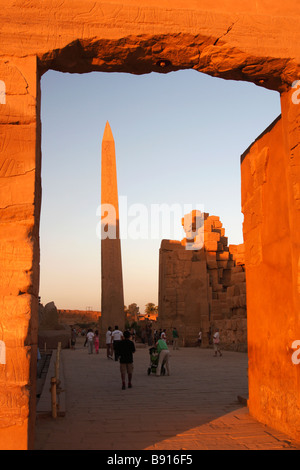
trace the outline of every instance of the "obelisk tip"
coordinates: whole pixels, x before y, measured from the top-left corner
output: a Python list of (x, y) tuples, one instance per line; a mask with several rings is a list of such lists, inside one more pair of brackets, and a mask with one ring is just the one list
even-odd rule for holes
[(109, 122), (107, 120), (103, 136), (103, 140), (111, 140), (109, 141), (114, 140), (110, 125), (109, 126)]

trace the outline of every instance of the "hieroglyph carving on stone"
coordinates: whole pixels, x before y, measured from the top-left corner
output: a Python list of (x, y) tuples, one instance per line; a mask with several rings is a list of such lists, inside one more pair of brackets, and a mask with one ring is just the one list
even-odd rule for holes
[(4, 342), (0, 340), (0, 364), (5, 365), (6, 363), (6, 347)]
[(6, 87), (5, 82), (0, 80), (0, 104), (4, 104), (5, 106), (6, 102)]

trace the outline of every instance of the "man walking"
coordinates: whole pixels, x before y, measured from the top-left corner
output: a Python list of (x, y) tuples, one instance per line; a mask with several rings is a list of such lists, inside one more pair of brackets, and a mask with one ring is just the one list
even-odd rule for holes
[(133, 363), (133, 354), (135, 351), (135, 347), (134, 343), (130, 339), (130, 333), (127, 329), (124, 333), (124, 339), (120, 343), (118, 347), (119, 354), (120, 360), (120, 368), (122, 384), (122, 390), (125, 390), (126, 386), (125, 379), (126, 381), (126, 373), (128, 377), (128, 388), (132, 388)]

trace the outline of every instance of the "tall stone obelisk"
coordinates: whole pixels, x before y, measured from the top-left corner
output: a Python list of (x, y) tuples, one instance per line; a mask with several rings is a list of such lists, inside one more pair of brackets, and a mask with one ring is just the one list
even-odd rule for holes
[(115, 147), (113, 135), (109, 124), (107, 121), (103, 136), (102, 145), (101, 180), (101, 207), (102, 211), (101, 228), (101, 326), (102, 334), (106, 332), (109, 325), (113, 330), (116, 324), (123, 332), (125, 325), (123, 282), (122, 269), (121, 248), (119, 228), (119, 212)]

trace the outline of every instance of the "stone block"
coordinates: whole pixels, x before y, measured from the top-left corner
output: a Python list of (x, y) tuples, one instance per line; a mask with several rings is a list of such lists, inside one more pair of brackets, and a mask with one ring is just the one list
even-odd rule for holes
[(231, 270), (229, 269), (223, 269), (222, 281), (221, 279), (221, 281), (225, 288), (231, 285)]
[(208, 242), (217, 241), (217, 243), (220, 239), (220, 233), (216, 232), (205, 232), (205, 234), (204, 238), (205, 244)]
[(223, 270), (224, 270), (222, 266), (221, 268), (218, 264), (218, 280), (220, 281), (222, 278), (223, 274)]
[(238, 303), (237, 307), (240, 308), (245, 307), (246, 309), (246, 295), (244, 294), (238, 296)]
[(213, 221), (213, 229), (221, 229), (222, 227), (222, 223), (219, 221)]
[(205, 240), (204, 244), (204, 248), (205, 246), (206, 251), (211, 252), (216, 252), (218, 249), (218, 242), (216, 241), (208, 241), (206, 242)]
[(177, 255), (179, 260), (188, 261), (190, 261), (193, 255), (193, 251), (182, 249), (184, 250), (178, 250)]
[(176, 250), (181, 250), (182, 248), (181, 242), (180, 241), (176, 241), (164, 239), (161, 242), (161, 250), (171, 251)]
[(217, 266), (216, 256), (216, 252), (206, 252), (206, 256), (207, 264), (208, 269), (217, 269), (218, 265)]
[(234, 287), (234, 296), (239, 296), (240, 294), (239, 284), (235, 284)]
[(222, 301), (226, 302), (227, 297), (227, 293), (225, 292), (219, 292), (218, 294), (218, 298), (221, 302)]
[(220, 238), (220, 242), (222, 243), (224, 247), (228, 245), (228, 237), (223, 236)]
[(232, 278), (231, 276), (232, 282), (232, 283), (237, 284), (241, 283), (246, 281), (245, 272), (241, 272), (237, 273), (232, 273)]
[(216, 269), (212, 269), (210, 270), (209, 271), (209, 275), (210, 283), (211, 285), (216, 284), (217, 284), (219, 279), (218, 274), (218, 270)]
[(244, 270), (242, 266), (234, 266), (232, 269), (232, 274), (241, 273), (239, 272), (244, 272)]
[(213, 228), (212, 222), (208, 219), (204, 221), (204, 227), (203, 225), (204, 231), (205, 235), (206, 233), (210, 233), (212, 230), (212, 226)]
[(229, 286), (226, 291), (226, 294), (227, 298), (230, 298), (234, 296), (235, 294), (235, 285), (231, 286)]
[(222, 268), (222, 273), (224, 269), (227, 269), (228, 265), (228, 261), (226, 259), (224, 260), (217, 260), (217, 262), (218, 268)]
[(238, 283), (237, 285), (239, 288), (240, 294), (246, 294), (246, 282), (241, 282), (243, 283)]
[(247, 315), (246, 304), (244, 307), (240, 307), (235, 310), (236, 317), (237, 316), (240, 320), (240, 328), (246, 330), (247, 330)]
[(221, 252), (217, 252), (216, 255), (216, 259), (219, 260), (223, 260), (221, 261), (228, 260), (230, 259), (230, 253), (228, 251), (225, 251)]

